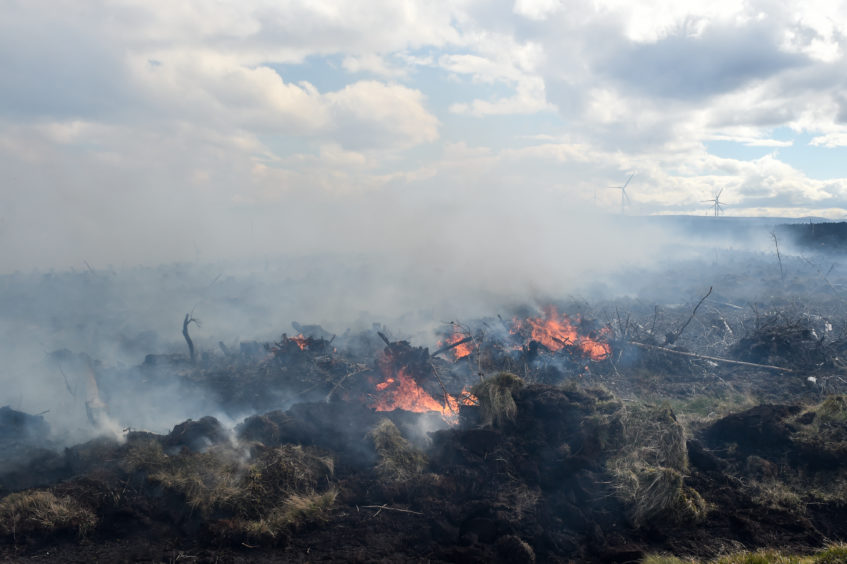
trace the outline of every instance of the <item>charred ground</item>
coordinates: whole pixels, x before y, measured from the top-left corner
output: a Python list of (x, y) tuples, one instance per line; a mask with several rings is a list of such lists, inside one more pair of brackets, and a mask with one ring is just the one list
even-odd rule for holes
[[(124, 428), (119, 439), (104, 437), (59, 449), (44, 417), (8, 408), (0, 409), (0, 515), (1, 553), (5, 560), (204, 562), (291, 561), (429, 561), (433, 562), (634, 561), (657, 552), (707, 559), (742, 549), (775, 548), (806, 554), (847, 536), (847, 376), (842, 358), (847, 350), (847, 301), (826, 257), (786, 259), (787, 277), (771, 258), (713, 266), (706, 285), (680, 266), (632, 299), (552, 302), (444, 324), (430, 349), (380, 326), (338, 335), (304, 324), (274, 340), (200, 347), (194, 364), (185, 353), (151, 354), (135, 366), (115, 366), (67, 349), (53, 353), (47, 361), (62, 367), (68, 394), (86, 401), (92, 421), (119, 418), (119, 406), (156, 388), (167, 389), (169, 398), (201, 398), (217, 415), (187, 420), (162, 434)], [(688, 299), (675, 303), (658, 299), (664, 284), (688, 285)], [(78, 378), (94, 378), (102, 406), (73, 387)]]

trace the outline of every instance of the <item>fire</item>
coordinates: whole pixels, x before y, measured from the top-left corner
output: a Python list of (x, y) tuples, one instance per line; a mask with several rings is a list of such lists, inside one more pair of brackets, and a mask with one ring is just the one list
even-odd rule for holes
[(296, 336), (288, 338), (288, 340), (294, 343), (302, 350), (306, 350), (308, 347), (308, 338), (301, 334), (299, 334)]
[[(539, 342), (552, 351), (558, 351), (567, 346), (575, 347), (592, 360), (603, 360), (610, 354), (610, 346), (589, 336), (580, 335), (567, 315), (558, 313), (555, 307), (550, 306), (545, 309), (545, 317), (530, 318), (523, 320), (515, 318), (513, 322), (514, 326), (513, 333), (521, 332), (527, 329), (531, 329), (531, 338)], [(606, 333), (602, 329), (601, 334)]]
[[(468, 341), (457, 345), (450, 349), (450, 352), (455, 360), (457, 360), (469, 356), (473, 351), (473, 341)], [(446, 337), (445, 341), (439, 342), (439, 346), (447, 346), (452, 345), (468, 338), (468, 336), (462, 332), (454, 331), (454, 333)]]
[(445, 403), (440, 402), (418, 385), (413, 378), (400, 369), (395, 375), (376, 385), (376, 389), (380, 392), (369, 406), (377, 411), (392, 411), (398, 409), (420, 413), (431, 411), (439, 412), (446, 421), (453, 424), (458, 423), (459, 405), (473, 405), (477, 403), (476, 398), (465, 389), (457, 396), (446, 394)]

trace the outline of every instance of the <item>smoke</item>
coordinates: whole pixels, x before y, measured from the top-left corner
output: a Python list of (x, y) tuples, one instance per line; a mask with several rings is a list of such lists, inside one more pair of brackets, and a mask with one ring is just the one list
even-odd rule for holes
[[(77, 440), (98, 427), (86, 410), (86, 377), (77, 355), (83, 354), (111, 370), (129, 370), (143, 362), (147, 354), (186, 354), (180, 326), (188, 311), (202, 323), (190, 328), (199, 351), (217, 351), (219, 340), (231, 348), (250, 340), (269, 341), (291, 330), (291, 322), (316, 323), (335, 335), (384, 323), (396, 338), (408, 338), (418, 345), (435, 345), (434, 331), (447, 322), (494, 315), (522, 305), (540, 306), (569, 297), (605, 299), (634, 294), (648, 300), (686, 300), (706, 288), (723, 260), (728, 271), (742, 266), (727, 258), (740, 251), (765, 253), (770, 242), (765, 229), (733, 228), (715, 222), (682, 224), (653, 218), (631, 218), (598, 213), (590, 204), (556, 190), (521, 189), (505, 179), (463, 186), (447, 181), (441, 186), (430, 178), (426, 183), (407, 183), (399, 190), (330, 194), (326, 192), (283, 192), (273, 204), (254, 203), (226, 210), (200, 204), (189, 212), (152, 214), (157, 228), (142, 231), (151, 241), (132, 235), (140, 218), (118, 217), (130, 221), (125, 228), (107, 217), (91, 239), (75, 239), (55, 271), (14, 272), (0, 276), (0, 355), (0, 404), (44, 416), (54, 429), (62, 429), (62, 440)], [(106, 383), (111, 430), (127, 427), (164, 431), (177, 422), (206, 415), (235, 420), (238, 414), (224, 413), (212, 398), (188, 394), (175, 383), (158, 381), (146, 388)], [(58, 359), (51, 352), (64, 349), (70, 352)], [(672, 278), (656, 275), (677, 268)]]

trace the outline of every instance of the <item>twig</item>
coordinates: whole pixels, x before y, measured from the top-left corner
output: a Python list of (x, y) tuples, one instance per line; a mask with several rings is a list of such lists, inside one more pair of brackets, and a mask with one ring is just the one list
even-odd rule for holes
[(365, 366), (363, 367), (359, 367), (357, 371), (349, 372), (336, 383), (327, 395), (325, 400), (328, 404), (332, 396), (339, 387), (348, 377), (356, 375), (369, 370), (369, 367)]
[(654, 314), (652, 324), (649, 334), (653, 336), (655, 328), (659, 310), (659, 306), (655, 304), (654, 309)]
[(700, 300), (693, 310), (691, 315), (687, 321), (683, 325), (679, 330), (674, 333), (669, 334), (667, 339), (668, 343), (672, 344), (679, 338), (682, 333), (694, 318), (699, 307), (712, 292), (713, 288), (711, 285), (708, 291)]
[(377, 516), (382, 510), (393, 511), (407, 513), (419, 515), (423, 515), (423, 513), (405, 509), (397, 508), (390, 507), (385, 504), (381, 505), (374, 505), (356, 506), (358, 507), (374, 509), (379, 509), (373, 516)]
[(774, 241), (781, 275), (781, 279), (784, 284), (784, 275), (783, 266), (781, 261), (781, 257), (778, 244), (778, 240), (775, 232), (772, 230), (771, 235)]
[(444, 397), (445, 404), (455, 413), (455, 410), (453, 409), (449, 400), (450, 397), (436, 368), (434, 362), (430, 361), (431, 368), (442, 390)]
[(75, 399), (76, 399), (76, 385), (72, 391), (67, 377), (65, 373), (62, 368), (61, 364), (59, 364), (58, 368), (64, 379), (65, 384), (67, 390), (71, 396)]
[(800, 255), (800, 258), (815, 269), (817, 273), (821, 278), (829, 287), (837, 297), (843, 300), (839, 292), (832, 283), (828, 280), (827, 276), (831, 273), (834, 268), (835, 264), (831, 266), (826, 275), (824, 275), (818, 267), (804, 256)]
[(655, 350), (672, 354), (705, 360), (730, 364), (768, 369), (791, 373), (795, 372), (792, 369), (774, 366), (722, 358), (675, 350), (664, 347), (631, 341), (628, 341), (629, 344), (650, 350)]

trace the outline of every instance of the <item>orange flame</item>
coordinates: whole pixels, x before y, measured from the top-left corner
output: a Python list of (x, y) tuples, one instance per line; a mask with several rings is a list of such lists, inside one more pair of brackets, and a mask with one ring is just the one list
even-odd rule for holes
[[(586, 356), (594, 360), (604, 360), (610, 353), (610, 346), (589, 336), (580, 335), (567, 315), (558, 313), (555, 307), (549, 305), (545, 310), (544, 318), (539, 317), (522, 320), (515, 318), (513, 322), (514, 326), (513, 333), (517, 333), (527, 328), (531, 329), (531, 338), (539, 342), (552, 351), (558, 351), (567, 346), (577, 347)], [(599, 331), (601, 335), (607, 333), (606, 329)]]
[[(469, 341), (453, 347), (449, 352), (453, 355), (453, 359), (457, 360), (469, 356), (473, 351), (473, 341)], [(444, 346), (451, 345), (467, 338), (466, 334), (454, 330), (454, 333), (448, 336), (445, 340), (438, 343), (439, 346)]]
[(306, 350), (308, 347), (308, 338), (302, 335), (303, 334), (299, 334), (293, 337), (289, 337), (288, 340), (295, 343), (301, 350)]
[(448, 423), (457, 424), (458, 420), (459, 405), (477, 405), (477, 399), (465, 389), (459, 396), (446, 395), (445, 402), (441, 403), (417, 384), (413, 378), (400, 369), (394, 377), (390, 377), (375, 386), (380, 393), (369, 406), (377, 411), (392, 411), (398, 409), (413, 412), (422, 413), (432, 411), (439, 412)]

